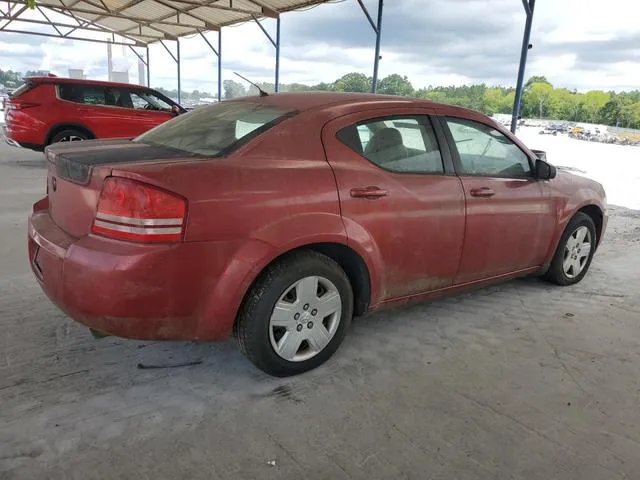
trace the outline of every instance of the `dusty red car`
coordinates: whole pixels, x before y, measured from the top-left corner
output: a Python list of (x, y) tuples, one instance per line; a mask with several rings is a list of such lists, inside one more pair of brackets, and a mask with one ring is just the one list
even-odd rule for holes
[(601, 184), (555, 169), (490, 118), (467, 109), (387, 96), (328, 93), (290, 93), (223, 102), (182, 115), (131, 141), (93, 141), (49, 147), (46, 152), (48, 163), (47, 196), (35, 204), (29, 223), (29, 259), (36, 277), (51, 300), (74, 319), (100, 332), (129, 338), (215, 340), (235, 334), (244, 353), (259, 368), (279, 377), (303, 372), (324, 363), (341, 344), (353, 316), (361, 316), (390, 305), (452, 293), (465, 288), (527, 275), (540, 275), (560, 285), (574, 284), (584, 277), (607, 224), (606, 198)]

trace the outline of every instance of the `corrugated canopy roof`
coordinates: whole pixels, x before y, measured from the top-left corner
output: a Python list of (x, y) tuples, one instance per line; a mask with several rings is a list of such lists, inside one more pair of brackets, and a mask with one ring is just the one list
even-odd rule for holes
[[(0, 31), (17, 31), (11, 28), (11, 22), (34, 24), (51, 25), (62, 38), (76, 38), (74, 32), (81, 30), (106, 33), (124, 38), (126, 43), (142, 45), (209, 30), (217, 30), (224, 26), (240, 23), (263, 17), (276, 18), (282, 13), (332, 1), (330, 0), (37, 0), (37, 5), (45, 20), (38, 20), (25, 17), (26, 7), (26, 0), (17, 0), (6, 3), (10, 6), (8, 14), (0, 11)], [(69, 17), (69, 23), (64, 23), (45, 15), (49, 10)], [(19, 33), (31, 33), (23, 30)]]

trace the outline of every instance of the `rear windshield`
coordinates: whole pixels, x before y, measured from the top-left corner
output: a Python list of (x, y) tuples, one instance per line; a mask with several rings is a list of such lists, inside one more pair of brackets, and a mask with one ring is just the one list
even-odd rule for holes
[(162, 146), (180, 150), (193, 154), (209, 156), (221, 156), (229, 152), (275, 125), (280, 121), (294, 114), (294, 111), (242, 101), (244, 102), (224, 102), (196, 109), (160, 125), (138, 137), (134, 141), (157, 146)]
[(33, 83), (29, 81), (27, 81), (24, 83), (19, 87), (11, 92), (9, 92), (9, 97), (17, 97), (25, 93), (30, 90), (34, 87)]

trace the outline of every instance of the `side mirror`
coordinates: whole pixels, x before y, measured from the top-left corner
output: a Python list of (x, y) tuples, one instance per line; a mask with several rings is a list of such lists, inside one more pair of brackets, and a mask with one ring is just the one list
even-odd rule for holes
[(536, 178), (540, 180), (549, 180), (555, 178), (557, 173), (556, 168), (545, 161), (540, 159), (537, 159), (535, 165), (535, 170)]

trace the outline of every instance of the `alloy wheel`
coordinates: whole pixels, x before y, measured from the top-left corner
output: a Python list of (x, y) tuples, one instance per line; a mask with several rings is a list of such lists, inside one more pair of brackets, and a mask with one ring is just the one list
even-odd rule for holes
[(314, 357), (327, 346), (336, 332), (340, 323), (342, 311), (342, 299), (336, 286), (326, 278), (317, 276), (309, 276), (298, 281), (287, 288), (276, 303), (272, 312), (269, 323), (269, 335), (272, 348), (281, 358), (293, 362), (301, 362)]
[(592, 242), (591, 233), (586, 226), (580, 226), (569, 236), (565, 244), (563, 262), (563, 271), (567, 278), (572, 279), (579, 275), (584, 269), (587, 264), (590, 254), (592, 246)]

